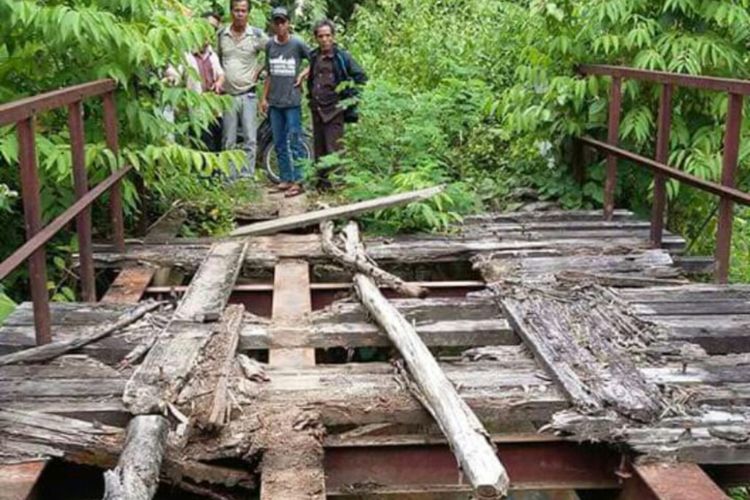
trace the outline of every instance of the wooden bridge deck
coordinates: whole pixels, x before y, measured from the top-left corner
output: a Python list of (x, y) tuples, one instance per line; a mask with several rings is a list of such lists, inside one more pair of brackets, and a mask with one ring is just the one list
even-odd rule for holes
[[(105, 302), (52, 304), (53, 339), (67, 339), (112, 322), (144, 298), (170, 298), (164, 287), (148, 288), (158, 268), (193, 276), (186, 293), (174, 287), (177, 313), (168, 307), (72, 354), (41, 364), (0, 366), (0, 464), (58, 457), (101, 467), (114, 466), (131, 414), (164, 413), (182, 430), (172, 432), (162, 479), (194, 492), (235, 498), (260, 485), (262, 498), (318, 498), (334, 496), (458, 493), (468, 491), (436, 426), (387, 359), (390, 342), (346, 290), (352, 277), (323, 254), (318, 234), (283, 234), (223, 242), (174, 238), (174, 226), (118, 253), (102, 247), (95, 255), (97, 264), (122, 270)], [(699, 464), (725, 486), (750, 480), (750, 285), (718, 286), (691, 282), (678, 262), (685, 245), (679, 236), (665, 235), (663, 249), (648, 248), (649, 226), (626, 211), (617, 211), (612, 222), (602, 221), (598, 211), (488, 214), (467, 219), (455, 234), (366, 239), (369, 256), (408, 280), (428, 282), (434, 293), (427, 299), (392, 299), (440, 361), (443, 370), (491, 433), (515, 490), (562, 490), (573, 499), (575, 489), (622, 489), (623, 498), (646, 498), (635, 483), (644, 482), (653, 498), (674, 498), (656, 491), (659, 474), (635, 461), (634, 470), (623, 469), (633, 456), (663, 462), (685, 462), (677, 472), (695, 479), (702, 498), (721, 498)], [(0, 353), (14, 352), (35, 345), (31, 304), (22, 304), (0, 328)], [(627, 413), (643, 401), (630, 402), (622, 395), (607, 399), (604, 389), (624, 373), (639, 383), (658, 412), (642, 419)], [(600, 321), (617, 319), (615, 338), (600, 338), (601, 350), (572, 334), (572, 324), (584, 325), (599, 307), (609, 308)], [(545, 353), (553, 333), (531, 308), (538, 305), (561, 312), (553, 319), (568, 347)], [(225, 395), (226, 422), (217, 429), (202, 428), (205, 414), (216, 407), (215, 391)], [(140, 345), (156, 342), (142, 364), (124, 365), (120, 361)], [(242, 368), (234, 366), (232, 341), (240, 352), (260, 361)], [(227, 302), (245, 305), (242, 321), (227, 321)], [(620, 338), (622, 321), (654, 334)], [(591, 300), (590, 314), (572, 312), (570, 301)], [(146, 404), (135, 396), (147, 385), (158, 388)], [(581, 398), (603, 405), (594, 412), (584, 412)], [(625, 354), (628, 372), (613, 366), (617, 356)], [(182, 364), (166, 365), (176, 353), (184, 354)], [(563, 379), (559, 367), (568, 363), (571, 368)], [(594, 352), (590, 367), (580, 366)], [(359, 348), (376, 348), (374, 357)], [(590, 332), (604, 331), (592, 322)]]

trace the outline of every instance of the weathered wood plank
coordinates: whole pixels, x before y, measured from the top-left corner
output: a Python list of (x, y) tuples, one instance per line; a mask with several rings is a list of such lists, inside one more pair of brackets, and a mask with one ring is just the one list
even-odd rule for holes
[(649, 421), (659, 416), (663, 403), (658, 388), (647, 381), (636, 369), (627, 351), (619, 347), (627, 342), (648, 342), (648, 335), (654, 335), (645, 325), (639, 324), (614, 305), (595, 288), (527, 288), (519, 286), (508, 286), (496, 291), (510, 323), (552, 377), (559, 382), (574, 404), (585, 412), (601, 412), (608, 406), (635, 420)]
[(221, 322), (216, 332), (209, 340), (202, 352), (198, 362), (193, 370), (188, 384), (182, 389), (181, 393), (201, 394), (192, 399), (190, 410), (184, 413), (201, 428), (211, 430), (222, 427), (226, 421), (229, 376), (233, 365), (238, 344), (244, 311), (244, 307), (240, 305), (230, 305), (226, 309)]
[(54, 358), (68, 352), (73, 351), (107, 336), (137, 321), (146, 314), (163, 305), (158, 302), (149, 301), (134, 307), (121, 315), (115, 321), (92, 327), (84, 334), (72, 339), (58, 339), (53, 342), (14, 353), (0, 356), (0, 366), (17, 363), (24, 363), (44, 361)]
[(167, 403), (174, 401), (187, 380), (204, 346), (215, 329), (202, 326), (199, 322), (216, 320), (224, 309), (240, 269), (247, 246), (242, 240), (219, 243), (213, 246), (176, 309), (173, 321), (167, 326), (165, 334), (160, 336), (126, 385), (123, 401), (133, 414), (144, 414), (162, 411)]
[(266, 425), (264, 431), (259, 439), (264, 450), (261, 466), (261, 481), (260, 496), (261, 500), (293, 499), (313, 499), (324, 500), (326, 496), (322, 438), (324, 430), (315, 415), (298, 412), (290, 409), (290, 411), (276, 413)]
[[(312, 309), (310, 291), (309, 265), (303, 261), (286, 260), (275, 267), (272, 323), (274, 335), (291, 327), (292, 329), (305, 328), (309, 323), (309, 314)], [(315, 349), (296, 349), (280, 348), (269, 351), (269, 362), (271, 366), (315, 366)]]
[[(60, 458), (69, 461), (104, 468), (113, 467), (125, 442), (125, 431), (121, 428), (113, 427), (96, 422), (90, 423), (70, 418), (42, 413), (0, 409), (0, 463), (12, 462), (14, 454), (40, 453), (44, 456)], [(254, 481), (250, 472), (215, 465), (211, 465), (185, 459), (173, 448), (167, 447), (161, 479), (167, 483), (179, 485), (183, 478), (188, 478), (198, 482), (209, 482), (214, 484), (239, 485), (246, 488), (253, 487)]]
[(175, 312), (175, 318), (181, 320), (202, 322), (207, 321), (217, 321), (221, 314), (228, 300), (241, 268), (248, 245), (244, 240), (217, 243), (212, 247), (181, 300)]
[(257, 223), (238, 228), (231, 233), (232, 236), (243, 236), (269, 234), (318, 224), (323, 221), (336, 219), (344, 217), (348, 217), (423, 200), (431, 198), (443, 190), (442, 185), (431, 188), (388, 196), (333, 208), (329, 208)]

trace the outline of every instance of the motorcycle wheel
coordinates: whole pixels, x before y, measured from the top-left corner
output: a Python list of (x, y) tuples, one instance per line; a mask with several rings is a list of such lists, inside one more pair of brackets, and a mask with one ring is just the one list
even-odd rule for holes
[[(275, 149), (272, 141), (263, 141), (261, 152), (261, 159), (262, 165), (267, 177), (272, 183), (280, 183), (280, 174), (276, 157)], [(312, 159), (313, 155), (312, 138), (309, 133), (303, 133), (303, 147), (305, 154), (304, 159)]]

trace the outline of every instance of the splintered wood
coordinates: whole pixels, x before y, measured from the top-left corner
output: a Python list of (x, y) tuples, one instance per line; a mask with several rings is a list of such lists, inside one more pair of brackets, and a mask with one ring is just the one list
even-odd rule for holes
[(209, 253), (175, 312), (175, 318), (157, 340), (126, 386), (123, 400), (133, 414), (143, 414), (163, 412), (167, 404), (174, 401), (189, 377), (201, 352), (214, 331), (214, 325), (201, 323), (208, 320), (216, 320), (228, 301), (233, 286), (242, 264), (246, 243), (241, 240), (216, 244)]
[(633, 357), (651, 341), (656, 340), (656, 329), (625, 314), (600, 287), (557, 287), (537, 288), (510, 285), (495, 287), (498, 298), (509, 321), (540, 362), (565, 391), (574, 405), (587, 413), (596, 413), (611, 408), (628, 417), (641, 421), (650, 421), (658, 418), (663, 408), (662, 396), (657, 386), (647, 381), (634, 365)]

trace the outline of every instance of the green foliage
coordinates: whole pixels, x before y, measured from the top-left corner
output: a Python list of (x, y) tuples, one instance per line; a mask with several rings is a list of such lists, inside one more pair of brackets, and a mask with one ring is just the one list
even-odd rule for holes
[[(533, 28), (523, 32), (523, 61), (515, 73), (515, 84), (503, 92), (493, 104), (495, 120), (509, 134), (511, 143), (528, 141), (532, 138), (552, 141), (555, 163), (564, 164), (569, 156), (569, 137), (584, 133), (605, 138), (609, 84), (605, 78), (577, 78), (574, 67), (580, 63), (605, 63), (684, 73), (745, 78), (750, 77), (750, 17), (748, 1), (717, 0), (702, 2), (676, 0), (654, 1), (635, 0), (555, 1), (533, 0), (530, 5)], [(674, 94), (670, 163), (694, 175), (711, 180), (719, 180), (727, 99), (725, 94), (682, 89)], [(619, 140), (625, 148), (650, 156), (654, 154), (659, 90), (657, 86), (626, 80), (623, 87), (623, 109)], [(692, 247), (694, 251), (710, 255), (713, 251), (714, 226), (702, 222), (714, 211), (715, 199), (670, 182), (668, 189), (670, 200), (670, 225), (675, 231), (696, 239)], [(645, 212), (650, 203), (642, 194), (649, 191), (651, 177), (644, 169), (632, 168), (622, 161), (617, 204)], [(741, 216), (736, 223), (734, 278), (746, 280), (747, 250), (750, 233)], [(750, 168), (750, 123), (746, 119), (742, 133), (740, 188), (750, 190), (750, 179), (746, 174)], [(583, 191), (584, 201), (599, 202), (601, 168), (592, 168)]]
[[(174, 0), (75, 0), (64, 2), (34, 2), (26, 0), (0, 0), (0, 102), (101, 78), (114, 78), (118, 83), (117, 108), (119, 119), (120, 158), (115, 158), (105, 147), (101, 105), (98, 99), (85, 100), (86, 161), (91, 185), (100, 182), (121, 162), (133, 165), (156, 205), (166, 206), (176, 199), (203, 196), (196, 190), (209, 184), (195, 181), (228, 170), (230, 160), (241, 158), (241, 152), (207, 153), (197, 139), (201, 132), (228, 104), (227, 98), (213, 95), (199, 95), (186, 89), (166, 87), (161, 78), (167, 65), (181, 65), (185, 54), (214, 39), (214, 31), (204, 20), (187, 17), (188, 7)], [(36, 124), (38, 161), (44, 222), (48, 221), (74, 202), (70, 148), (65, 109), (38, 115)], [(21, 244), (23, 232), (20, 201), (15, 193), (20, 191), (17, 162), (18, 148), (15, 132), (11, 126), (0, 129), (0, 222), (8, 235), (0, 245), (0, 255), (6, 255)], [(68, 275), (62, 267), (53, 265), (50, 269), (53, 299), (71, 299), (72, 284), (64, 286)], [(124, 186), (124, 200), (128, 221), (138, 214), (138, 197), (131, 176)], [(9, 290), (22, 294), (16, 283), (25, 274), (21, 271), (6, 281)], [(106, 216), (105, 210), (95, 212), (94, 227), (104, 226), (96, 215)], [(166, 109), (174, 110), (175, 119), (169, 119)]]
[(16, 307), (16, 303), (9, 297), (0, 289), (0, 324), (14, 311)]

